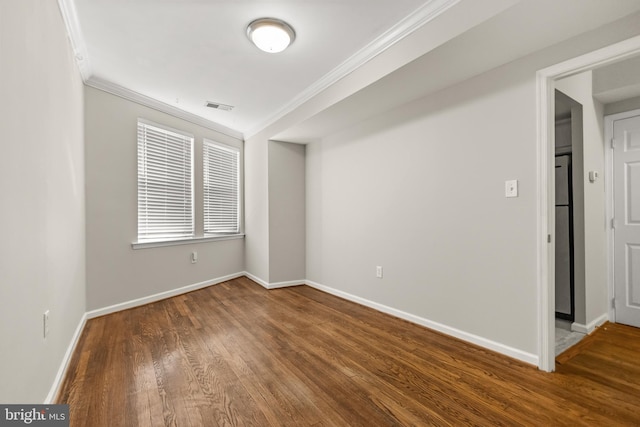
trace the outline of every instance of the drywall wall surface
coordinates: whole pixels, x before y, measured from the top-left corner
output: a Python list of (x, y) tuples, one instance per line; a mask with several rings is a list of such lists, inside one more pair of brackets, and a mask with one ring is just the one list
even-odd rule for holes
[[(85, 214), (83, 124), (83, 85), (77, 68), (57, 2), (36, 0), (3, 0), (0, 4), (0, 75), (0, 127), (3, 153), (0, 157), (0, 191), (2, 195), (0, 259), (0, 403), (41, 403), (45, 401), (70, 343), (85, 311)], [(43, 338), (43, 313), (49, 309), (49, 336)]]
[[(242, 150), (242, 141), (99, 90), (87, 86), (85, 92), (86, 114), (86, 170), (87, 218), (87, 309), (93, 310), (237, 273), (244, 270), (244, 239), (194, 243), (183, 245), (133, 250), (131, 244), (137, 240), (137, 119), (141, 118), (193, 134), (195, 138), (194, 153), (194, 184), (195, 228), (196, 236), (202, 235), (203, 226), (202, 177), (202, 142), (204, 138), (238, 147)], [(198, 251), (198, 262), (192, 265), (190, 257), (192, 251)]]
[(246, 233), (245, 252), (245, 264), (247, 272), (265, 282), (269, 282), (269, 198), (268, 178), (268, 141), (258, 136), (245, 140), (245, 229)]
[(304, 282), (306, 265), (305, 242), (305, 145), (274, 141), (269, 141), (269, 182), (269, 282), (274, 283), (297, 281)]
[[(535, 354), (537, 323), (536, 255), (535, 82), (532, 71), (512, 66), (487, 74), (369, 120), (348, 130), (307, 146), (307, 276), (309, 280), (436, 322)], [(519, 182), (519, 198), (505, 198), (505, 180), (515, 180)], [(376, 266), (383, 266), (383, 279), (376, 278)]]
[[(604, 107), (592, 97), (593, 72), (588, 71), (557, 81), (555, 87), (583, 105), (583, 166), (581, 179), (584, 188), (584, 258), (585, 302), (585, 325), (589, 324), (608, 312), (607, 303), (607, 263), (606, 222), (605, 218), (606, 206), (604, 187), (604, 134), (603, 127)], [(588, 178), (589, 171), (598, 171), (600, 178), (595, 182), (590, 182)]]

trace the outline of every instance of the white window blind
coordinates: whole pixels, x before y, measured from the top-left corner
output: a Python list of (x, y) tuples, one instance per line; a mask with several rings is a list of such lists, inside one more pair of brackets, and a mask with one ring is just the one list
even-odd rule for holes
[(193, 136), (139, 120), (138, 125), (138, 241), (158, 241), (194, 237), (193, 184)]
[(219, 234), (228, 234), (239, 233), (240, 229), (239, 210), (239, 171), (239, 149), (210, 141), (205, 139), (203, 145), (203, 170), (204, 192), (204, 235)]

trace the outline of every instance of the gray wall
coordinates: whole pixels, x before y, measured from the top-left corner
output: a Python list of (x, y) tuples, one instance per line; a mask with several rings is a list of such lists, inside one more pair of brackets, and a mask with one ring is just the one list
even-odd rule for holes
[(245, 264), (247, 272), (264, 282), (269, 282), (269, 210), (268, 171), (268, 142), (258, 136), (245, 140), (245, 230), (246, 234), (245, 251)]
[[(196, 235), (202, 235), (202, 139), (205, 138), (242, 148), (242, 141), (93, 88), (87, 87), (85, 93), (86, 114), (87, 254), (87, 309), (93, 310), (244, 271), (244, 239), (199, 243), (177, 246), (132, 250), (131, 243), (137, 241), (137, 119), (142, 118), (191, 133), (195, 136), (195, 171), (194, 184), (196, 224)], [(198, 263), (190, 264), (190, 252), (198, 251)]]
[(635, 97), (628, 99), (624, 100), (605, 105), (604, 110), (604, 115), (609, 115), (629, 111), (640, 109), (640, 97)]
[(305, 271), (305, 174), (305, 145), (274, 141), (269, 141), (268, 163), (269, 167), (269, 237), (269, 282), (274, 283), (294, 281), (303, 282), (306, 276)]
[[(537, 346), (536, 225), (535, 67), (520, 61), (373, 118), (348, 130), (307, 146), (307, 278), (311, 281), (534, 354)], [(519, 179), (520, 197), (504, 198), (504, 180)], [(384, 266), (384, 279), (376, 279), (376, 265)]]
[[(71, 340), (85, 310), (85, 243), (83, 109), (83, 87), (67, 37), (67, 33), (56, 2), (36, 0), (3, 0), (0, 4), (0, 100), (0, 129), (3, 153), (0, 157), (0, 192), (3, 198), (0, 220), (2, 235), (0, 242), (0, 381), (0, 403), (39, 403), (45, 400)], [(50, 335), (44, 340), (42, 316), (45, 310), (50, 310)]]

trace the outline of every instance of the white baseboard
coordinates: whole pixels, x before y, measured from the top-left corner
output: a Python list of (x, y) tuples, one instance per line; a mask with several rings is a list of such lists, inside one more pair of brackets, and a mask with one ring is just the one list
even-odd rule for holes
[(584, 334), (588, 334), (592, 333), (595, 329), (603, 324), (609, 320), (607, 312), (586, 325), (577, 323), (576, 322), (572, 323), (571, 328), (572, 331), (579, 332)]
[(538, 365), (538, 355), (526, 352), (458, 329), (405, 312), (366, 299), (308, 280), (305, 283), (309, 286), (334, 295), (347, 300), (372, 308), (376, 310), (437, 331), (491, 350), (536, 366)]
[(306, 284), (306, 280), (302, 279), (298, 280), (282, 282), (276, 282), (270, 283), (246, 271), (242, 274), (259, 284), (266, 289), (273, 289), (289, 287), (302, 285)]
[(140, 306), (165, 299), (204, 288), (243, 276), (245, 272), (240, 272), (225, 276), (170, 290), (152, 295), (124, 302), (116, 304), (106, 307), (90, 311), (86, 313), (87, 319), (91, 319), (97, 317), (117, 312), (131, 308)]
[(289, 281), (283, 282), (279, 282), (269, 283), (267, 290), (268, 289), (274, 289), (304, 285), (307, 281), (303, 279), (299, 280)]
[(63, 358), (53, 383), (47, 396), (43, 404), (52, 404), (58, 393), (68, 367), (70, 361), (86, 323), (87, 319), (87, 313), (84, 313), (81, 318), (79, 323), (69, 344)]
[(243, 274), (266, 289), (269, 289), (269, 283), (266, 281), (250, 273), (245, 271)]

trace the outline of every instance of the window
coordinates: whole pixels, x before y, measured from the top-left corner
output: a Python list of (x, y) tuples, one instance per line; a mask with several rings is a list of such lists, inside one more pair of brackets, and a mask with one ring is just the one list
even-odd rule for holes
[(239, 164), (239, 149), (210, 141), (205, 139), (203, 145), (203, 174), (204, 206), (204, 235), (219, 234), (234, 234), (240, 232), (239, 207), (239, 175), (240, 171)]
[(193, 182), (193, 136), (139, 119), (138, 126), (138, 242), (171, 240), (194, 237)]

